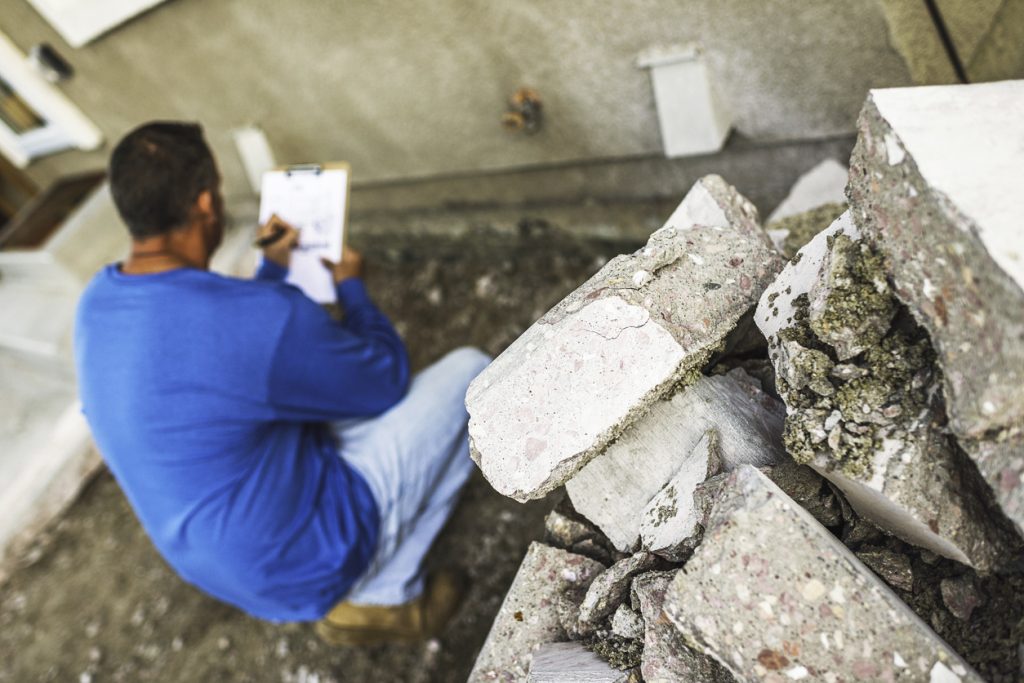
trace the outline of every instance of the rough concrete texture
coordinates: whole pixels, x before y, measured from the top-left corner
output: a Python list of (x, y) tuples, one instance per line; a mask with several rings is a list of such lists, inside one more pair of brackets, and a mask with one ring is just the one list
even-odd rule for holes
[(1016, 145), (1004, 143), (1018, 134), (1024, 115), (1024, 80), (990, 84), (872, 91), (859, 119), (860, 135), (853, 157), (849, 192), (854, 220), (867, 238), (889, 257), (897, 295), (929, 331), (946, 374), (951, 426), (961, 435), (975, 437), (1024, 422), (1024, 236), (1018, 228), (1024, 205), (1017, 181), (1024, 176), (1024, 155)]
[(1020, 527), (1024, 526), (1024, 487), (1019, 485), (1024, 471), (1023, 451), (1012, 446), (980, 454), (981, 442), (1014, 444), (1024, 427), (1024, 239), (1019, 226), (1024, 204), (1018, 181), (1024, 174), (1024, 155), (1018, 145), (1005, 143), (1018, 135), (1024, 116), (1024, 80), (989, 84), (872, 91), (859, 118), (860, 136), (853, 155), (849, 195), (853, 217), (866, 238), (888, 257), (888, 266), (896, 294), (928, 332), (942, 367), (950, 427), (976, 460), (1004, 510)]
[(472, 456), (497, 491), (521, 501), (541, 496), (563, 483), (616, 438), (654, 403), (708, 361), (782, 264), (758, 225), (754, 207), (717, 176), (709, 176), (696, 184), (664, 227), (653, 234), (645, 247), (634, 254), (616, 257), (581, 287), (546, 314), (504, 352), (469, 387), (467, 401)]
[(707, 431), (714, 430), (719, 436), (719, 450), (724, 468), (730, 469), (741, 463), (768, 465), (786, 456), (780, 445), (784, 413), (783, 403), (759, 390), (755, 381), (738, 368), (726, 375), (703, 377), (668, 400), (655, 403), (644, 417), (630, 428), (602, 454), (590, 462), (565, 484), (576, 511), (599, 526), (619, 551), (630, 552), (638, 546), (641, 522), (646, 506), (680, 470), (681, 466)]
[(787, 404), (786, 447), (797, 461), (811, 465), (838, 486), (861, 515), (906, 541), (986, 571), (1003, 560), (1011, 541), (986, 509), (975, 485), (975, 476), (945, 432), (941, 398), (926, 336), (909, 319), (891, 325), (897, 307), (878, 259), (861, 240), (846, 214), (804, 248), (765, 293), (755, 317), (768, 339), (778, 376), (779, 390)]
[(655, 555), (645, 552), (639, 552), (614, 564), (595, 578), (588, 588), (579, 609), (579, 620), (581, 624), (593, 626), (612, 613), (628, 599), (632, 578), (639, 574), (649, 570), (657, 565), (658, 559)]
[(556, 606), (563, 594), (584, 590), (604, 567), (591, 559), (534, 542), (529, 548), (511, 587), (504, 600), (469, 677), (469, 681), (523, 680), (527, 678), (534, 652), (542, 645), (566, 640), (566, 636), (560, 624)]
[(574, 642), (544, 644), (536, 651), (531, 664), (527, 683), (627, 683), (632, 680), (630, 672), (618, 671), (602, 660), (595, 654), (587, 650), (582, 644)]
[(682, 461), (678, 471), (664, 488), (654, 496), (641, 513), (640, 534), (642, 547), (669, 560), (682, 561), (691, 552), (700, 529), (700, 511), (695, 504), (694, 493), (697, 487), (707, 479), (720, 471), (722, 462), (717, 431), (709, 429)]
[(666, 591), (675, 572), (650, 572), (637, 577), (634, 581), (632, 590), (642, 614), (645, 626), (644, 643), (641, 671), (645, 683), (677, 683), (681, 681), (699, 681), (705, 683), (731, 683), (735, 679), (712, 658), (689, 648), (676, 628), (668, 619), (663, 610)]
[(643, 637), (644, 629), (644, 623), (642, 617), (639, 612), (630, 608), (626, 603), (622, 603), (616, 610), (613, 615), (611, 622), (612, 632), (619, 637), (633, 639)]
[(713, 511), (704, 541), (684, 569), (677, 573), (666, 593), (665, 611), (687, 642), (712, 656), (740, 680), (841, 680), (976, 681), (983, 680), (840, 542), (756, 468), (743, 466), (734, 471)]

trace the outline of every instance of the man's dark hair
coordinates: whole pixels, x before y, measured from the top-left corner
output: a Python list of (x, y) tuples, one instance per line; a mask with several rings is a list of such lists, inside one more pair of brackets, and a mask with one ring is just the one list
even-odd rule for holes
[(151, 122), (138, 127), (123, 138), (112, 152), (109, 168), (109, 181), (114, 203), (133, 237), (142, 238), (166, 233), (187, 223), (192, 207), (203, 190), (216, 190), (218, 174), (212, 154), (203, 137), (202, 129), (198, 124), (174, 122)]

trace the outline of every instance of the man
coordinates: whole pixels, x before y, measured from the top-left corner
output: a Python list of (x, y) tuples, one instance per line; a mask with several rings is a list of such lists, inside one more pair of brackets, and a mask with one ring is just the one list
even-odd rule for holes
[(411, 381), (405, 347), (386, 317), (372, 303), (361, 280), (362, 258), (347, 248), (340, 263), (325, 263), (333, 276), (345, 317), (340, 323), (283, 280), (298, 236), (293, 227), (264, 250), (262, 266), (253, 281), (218, 276), (207, 269), (223, 234), (223, 211), (216, 165), (197, 124), (149, 123), (128, 134), (113, 151), (108, 175), (113, 199), (132, 236), (131, 256), (98, 272), (80, 300), (76, 324), (75, 351), (83, 407), (97, 445), (156, 547), (187, 582), (251, 614), (268, 620), (318, 620), (317, 633), (333, 644), (429, 637), (453, 614), (459, 593), (452, 577), (442, 573), (424, 586), (421, 560), (451, 511), (470, 470), (464, 397), (469, 382), (489, 361), (473, 348), (455, 351)]

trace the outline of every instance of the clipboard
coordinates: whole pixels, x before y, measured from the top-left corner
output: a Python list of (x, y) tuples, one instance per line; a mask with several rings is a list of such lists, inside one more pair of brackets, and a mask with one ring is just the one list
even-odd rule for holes
[(317, 303), (333, 303), (337, 300), (335, 288), (330, 272), (321, 264), (321, 257), (336, 262), (340, 261), (347, 236), (349, 200), (351, 181), (351, 167), (346, 161), (320, 164), (300, 164), (280, 167), (264, 173), (262, 178), (259, 223), (264, 224), (274, 213), (300, 230), (299, 244), (292, 253), (289, 271), (286, 281), (296, 286)]

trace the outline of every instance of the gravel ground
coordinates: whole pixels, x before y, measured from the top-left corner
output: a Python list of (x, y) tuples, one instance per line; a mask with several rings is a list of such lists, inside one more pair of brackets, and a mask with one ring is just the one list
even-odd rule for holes
[[(541, 537), (543, 515), (555, 504), (552, 498), (522, 506), (493, 492), (479, 474), (475, 475), (451, 521), (428, 558), (428, 564), (460, 567), (473, 582), (456, 620), (440, 638), (419, 645), (366, 648), (332, 648), (321, 643), (307, 624), (278, 625), (260, 622), (215, 601), (178, 579), (153, 549), (109, 473), (103, 471), (70, 509), (27, 550), (19, 568), (0, 590), (0, 682), (61, 681), (103, 683), (107, 681), (271, 681), (317, 683), (349, 681), (464, 681), (530, 540)], [(569, 238), (541, 221), (522, 220), (515, 234), (478, 231), (464, 239), (376, 237), (353, 240), (367, 254), (369, 289), (406, 339), (415, 368), (421, 368), (454, 347), (471, 343), (496, 355), (545, 311), (616, 254), (637, 246)]]

